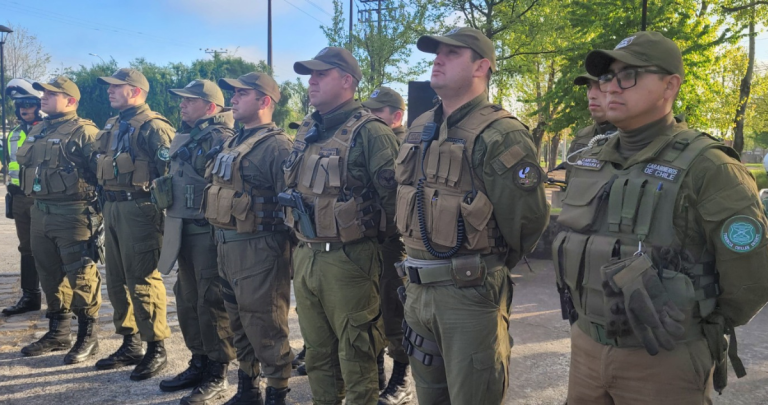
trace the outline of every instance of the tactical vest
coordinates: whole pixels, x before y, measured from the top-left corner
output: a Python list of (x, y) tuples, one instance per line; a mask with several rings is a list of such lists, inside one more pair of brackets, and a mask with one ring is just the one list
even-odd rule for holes
[[(198, 153), (205, 153), (201, 144), (209, 139), (213, 130), (221, 127), (221, 125), (207, 124), (196, 135), (196, 140), (192, 138), (192, 133), (177, 133), (171, 143), (169, 153), (171, 160), (169, 174), (171, 178), (173, 203), (166, 210), (166, 215), (170, 217), (192, 219), (204, 219), (205, 215), (201, 208), (204, 196), (204, 192), (209, 183), (203, 175), (199, 174), (192, 164), (193, 160)], [(186, 162), (179, 151), (185, 148), (189, 152), (185, 155), (192, 157)]]
[(55, 130), (48, 132), (47, 124), (43, 123), (34, 126), (21, 146), (16, 153), (16, 159), (21, 168), (20, 175), (20, 185), (25, 194), (36, 197), (51, 198), (62, 195), (68, 195), (72, 196), (83, 193), (93, 192), (96, 187), (87, 183), (84, 179), (82, 171), (68, 157), (66, 147), (74, 132), (81, 126), (96, 126), (93, 122), (89, 120), (76, 117), (61, 124)]
[(19, 177), (20, 173), (20, 167), (17, 158), (17, 151), (23, 144), (26, 138), (26, 134), (19, 124), (12, 132), (10, 136), (7, 140), (7, 149), (9, 158), (8, 167), (8, 180), (7, 184), (12, 184), (18, 186), (20, 185)]
[(151, 152), (146, 149), (146, 145), (139, 145), (139, 131), (144, 124), (155, 119), (161, 120), (170, 125), (169, 121), (161, 115), (152, 111), (146, 111), (135, 116), (128, 121), (129, 126), (128, 133), (122, 136), (129, 137), (129, 147), (123, 147), (118, 143), (119, 121), (119, 116), (112, 117), (107, 121), (103, 130), (99, 131), (96, 139), (99, 152), (97, 163), (97, 177), (99, 182), (106, 190), (148, 191), (150, 182), (161, 175), (150, 163), (152, 159)]
[(658, 151), (650, 161), (639, 163), (625, 169), (617, 169), (610, 163), (597, 158), (606, 141), (580, 154), (574, 165), (558, 222), (571, 229), (557, 235), (553, 243), (553, 256), (559, 288), (568, 290), (578, 315), (577, 325), (598, 343), (623, 347), (638, 347), (643, 345), (633, 336), (609, 340), (605, 335), (606, 313), (602, 283), (601, 267), (613, 258), (629, 258), (640, 250), (651, 258), (671, 299), (686, 315), (684, 323), (686, 334), (681, 340), (692, 340), (702, 337), (700, 321), (714, 310), (719, 289), (713, 254), (704, 246), (697, 246), (693, 242), (678, 240), (672, 217), (679, 207), (687, 217), (689, 208), (687, 195), (680, 195), (681, 185), (693, 161), (709, 148), (720, 148), (729, 153), (729, 149), (705, 134), (690, 130), (683, 130), (672, 137), (657, 138), (648, 147)]
[(298, 221), (294, 221), (291, 208), (287, 208), (287, 216), (286, 223), (294, 228), (299, 239), (306, 242), (352, 242), (368, 237), (376, 237), (378, 233), (386, 231), (386, 217), (380, 205), (377, 192), (371, 185), (363, 184), (348, 173), (349, 153), (355, 141), (355, 136), (366, 123), (380, 119), (367, 110), (361, 109), (351, 117), (328, 139), (310, 143), (306, 142), (305, 136), (316, 124), (310, 115), (306, 116), (297, 132), (291, 154), (284, 164), (286, 186), (299, 192), (305, 205), (313, 212), (312, 219), (316, 235), (314, 238), (302, 233)]
[(205, 178), (212, 178), (212, 182), (205, 191), (205, 201), (203, 206), (205, 217), (209, 222), (217, 227), (225, 229), (236, 229), (238, 233), (250, 233), (262, 231), (278, 231), (287, 230), (284, 224), (284, 214), (278, 206), (277, 193), (274, 189), (257, 189), (248, 187), (242, 176), (242, 167), (253, 163), (243, 158), (262, 142), (283, 132), (281, 128), (272, 127), (263, 129), (253, 134), (240, 144), (234, 145), (238, 138), (234, 137), (225, 143), (222, 150), (208, 165)]
[[(515, 119), (510, 113), (496, 105), (488, 105), (474, 111), (449, 130), (445, 121), (440, 127), (439, 137), (430, 144), (425, 156), (421, 139), (422, 130), (427, 123), (434, 121), (435, 108), (417, 118), (409, 129), (408, 136), (400, 148), (396, 163), (396, 180), (399, 185), (397, 195), (396, 224), (406, 246), (413, 249), (425, 251), (426, 247), (422, 241), (418, 216), (423, 215), (430, 242), (436, 250), (446, 251), (458, 244), (459, 216), (463, 217), (465, 238), (459, 253), (485, 254), (506, 252), (507, 245), (497, 226), (493, 213), (494, 207), (488, 198), (483, 178), (474, 175), (470, 162), (476, 138), (494, 122), (503, 119)], [(416, 199), (418, 182), (423, 175), (427, 175), (423, 185), (423, 212), (419, 212)], [(478, 193), (473, 198), (473, 189)]]

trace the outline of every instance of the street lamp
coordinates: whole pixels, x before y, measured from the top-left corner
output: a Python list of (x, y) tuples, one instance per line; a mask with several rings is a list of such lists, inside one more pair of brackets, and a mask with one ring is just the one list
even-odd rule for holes
[(94, 53), (89, 53), (90, 56), (98, 57), (101, 61), (102, 63), (106, 64), (106, 63), (103, 58), (99, 55)]
[[(3, 51), (5, 42), (7, 35), (14, 31), (4, 25), (0, 25), (0, 85), (2, 89), (2, 135), (0, 138), (4, 147), (6, 144), (6, 113), (5, 84), (4, 55)], [(4, 151), (1, 156), (3, 167), (3, 183), (6, 183), (6, 152)]]

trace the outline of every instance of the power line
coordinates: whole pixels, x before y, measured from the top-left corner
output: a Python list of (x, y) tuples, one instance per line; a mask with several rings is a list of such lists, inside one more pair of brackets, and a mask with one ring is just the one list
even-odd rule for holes
[(329, 16), (333, 17), (333, 14), (332, 14), (328, 12), (320, 6), (315, 3), (314, 1), (310, 0), (304, 0), (308, 3)]
[(304, 10), (298, 7), (289, 1), (288, 0), (284, 0), (285, 2), (306, 15), (319, 22), (320, 23), (325, 25), (326, 24), (322, 21), (321, 21), (315, 17)]
[(21, 4), (15, 1), (5, 1), (5, 7), (17, 12), (25, 14), (31, 14), (39, 18), (67, 25), (73, 25), (82, 28), (96, 31), (130, 35), (133, 36), (142, 36), (149, 39), (165, 42), (171, 44), (183, 46), (196, 47), (196, 45), (170, 40), (165, 37), (155, 35), (139, 31), (135, 31), (108, 25), (94, 21), (87, 20), (26, 5)]

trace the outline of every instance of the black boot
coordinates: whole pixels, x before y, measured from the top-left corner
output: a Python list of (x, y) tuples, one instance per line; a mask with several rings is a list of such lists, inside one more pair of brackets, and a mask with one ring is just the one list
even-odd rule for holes
[(167, 354), (164, 345), (164, 341), (160, 340), (161, 341), (148, 342), (147, 351), (142, 360), (135, 368), (131, 374), (129, 379), (136, 381), (141, 381), (153, 377), (162, 371), (167, 365)]
[(299, 366), (298, 366), (296, 370), (298, 375), (305, 376), (307, 375), (306, 364), (307, 363), (304, 363)]
[(144, 358), (144, 352), (139, 334), (132, 334), (130, 335), (125, 335), (123, 339), (123, 343), (117, 351), (106, 358), (100, 360), (96, 363), (95, 367), (100, 370), (108, 370), (138, 364)]
[(221, 363), (209, 361), (208, 366), (205, 372), (205, 376), (202, 383), (198, 386), (188, 395), (181, 399), (180, 404), (185, 405), (203, 405), (220, 397), (228, 387), (226, 375), (227, 373), (228, 363)]
[(286, 403), (285, 399), (287, 395), (290, 390), (289, 388), (281, 388), (279, 389), (274, 387), (268, 386), (266, 389), (265, 405), (285, 405)]
[(192, 388), (198, 386), (203, 380), (204, 374), (209, 361), (208, 357), (205, 355), (197, 355), (193, 354), (187, 369), (173, 378), (164, 380), (159, 385), (160, 389), (165, 392), (173, 392), (184, 389)]
[(242, 370), (238, 370), (238, 389), (235, 395), (223, 405), (263, 405), (263, 402), (259, 386), (259, 377), (250, 377)]
[(97, 332), (97, 320), (81, 314), (78, 318), (78, 326), (77, 339), (73, 347), (64, 358), (64, 364), (73, 364), (82, 362), (86, 360), (91, 356), (98, 354), (99, 350), (99, 346)]
[(21, 349), (21, 353), (26, 356), (36, 356), (55, 351), (69, 349), (72, 345), (70, 333), (71, 312), (46, 314), (49, 319), (49, 331), (41, 337), (41, 339), (26, 346)]
[(413, 392), (411, 380), (407, 378), (409, 373), (409, 364), (394, 361), (392, 375), (386, 388), (381, 394), (378, 401), (378, 405), (399, 405), (406, 404), (413, 400), (414, 393)]
[(21, 270), (20, 274), (21, 282), (22, 296), (16, 304), (2, 310), (2, 313), (6, 316), (10, 316), (40, 310), (41, 306), (41, 296), (39, 284), (39, 278), (35, 266), (34, 257), (30, 255), (21, 255)]
[(292, 368), (295, 369), (304, 364), (305, 357), (306, 353), (306, 346), (303, 346), (302, 350), (297, 354), (292, 362)]
[(378, 380), (379, 386), (379, 392), (385, 389), (387, 385), (384, 363), (384, 350), (382, 350), (377, 357)]

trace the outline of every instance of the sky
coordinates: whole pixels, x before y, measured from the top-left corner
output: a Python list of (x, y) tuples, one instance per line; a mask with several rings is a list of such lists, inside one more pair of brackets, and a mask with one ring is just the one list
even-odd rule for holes
[[(87, 66), (99, 62), (99, 57), (108, 60), (113, 57), (120, 66), (127, 66), (131, 60), (142, 57), (151, 62), (162, 65), (172, 62), (190, 63), (194, 60), (209, 57), (204, 49), (227, 50), (229, 55), (236, 55), (253, 62), (267, 59), (267, 0), (0, 0), (0, 23), (23, 26), (35, 35), (52, 58), (49, 71), (68, 67)], [(272, 0), (273, 16), (273, 50), (275, 78), (280, 82), (297, 78), (292, 67), (295, 61), (310, 59), (328, 43), (319, 26), (332, 24), (332, 0)], [(757, 38), (757, 60), (768, 61), (768, 34), (764, 33)], [(415, 51), (414, 59), (428, 56)], [(348, 18), (348, 2), (345, 0), (345, 19)], [(403, 86), (392, 86), (399, 90), (405, 90)], [(428, 79), (428, 73), (420, 79)]]

